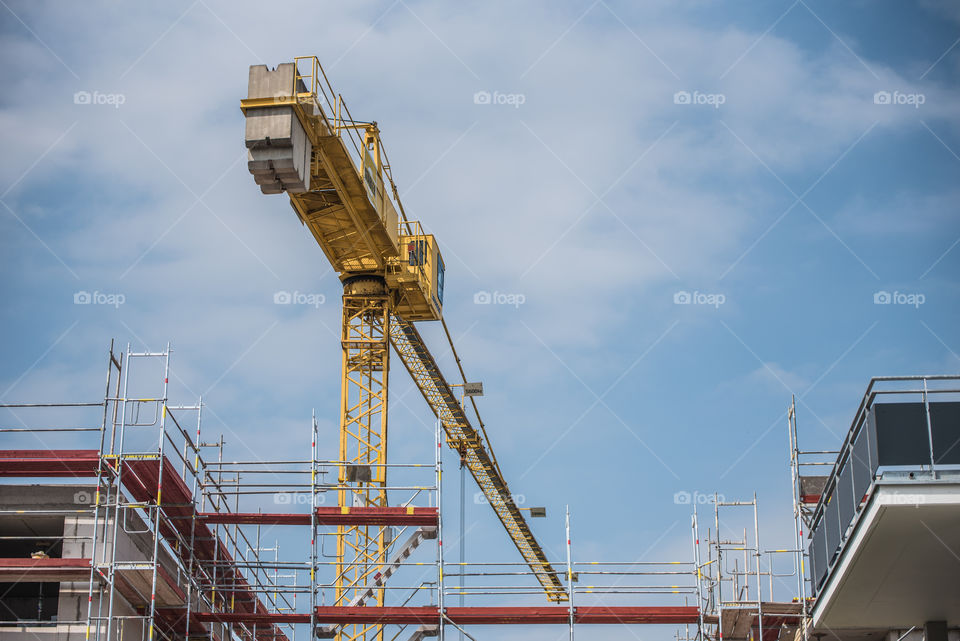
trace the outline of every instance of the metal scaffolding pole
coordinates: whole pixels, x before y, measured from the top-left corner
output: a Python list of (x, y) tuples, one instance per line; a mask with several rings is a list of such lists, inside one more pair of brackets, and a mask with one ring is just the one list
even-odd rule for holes
[(571, 547), (570, 524), (570, 512), (568, 504), (565, 511), (566, 554), (567, 570), (567, 579), (569, 599), (568, 603), (569, 617), (569, 637), (570, 641), (574, 641), (574, 615), (575, 617), (574, 602), (573, 571)]
[(444, 587), (443, 583), (444, 575), (443, 546), (442, 490), (442, 453), (443, 431), (439, 418), (436, 422), (436, 448), (435, 453), (436, 459), (436, 486), (438, 515), (437, 538), (438, 596), (438, 604), (440, 616), (438, 620), (438, 629), (439, 641), (443, 641), (445, 628), (444, 605)]

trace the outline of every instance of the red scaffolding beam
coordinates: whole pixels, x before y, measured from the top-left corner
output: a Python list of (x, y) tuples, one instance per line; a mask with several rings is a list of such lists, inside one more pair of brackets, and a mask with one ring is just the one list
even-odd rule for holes
[(89, 579), (91, 559), (87, 558), (0, 558), (0, 582), (56, 582), (85, 581)]
[[(696, 624), (698, 620), (698, 609), (694, 606), (652, 606), (642, 607), (620, 606), (576, 606), (574, 610), (574, 622), (580, 624)], [(566, 624), (569, 620), (569, 608), (562, 606), (545, 606), (541, 607), (451, 607), (444, 610), (451, 621), (462, 625), (519, 624)]]
[[(439, 518), (436, 507), (316, 507), (317, 525), (328, 526), (332, 525), (415, 526), (437, 526)], [(299, 525), (311, 525), (310, 514), (282, 513), (246, 513), (206, 512), (197, 514), (199, 519), (208, 524)]]
[[(699, 614), (696, 606), (658, 607), (581, 606), (575, 608), (574, 622), (581, 624), (697, 624)], [(439, 610), (436, 606), (391, 607), (320, 606), (316, 610), (318, 624), (381, 624), (385, 625), (434, 624), (439, 621)], [(447, 618), (460, 625), (544, 624), (568, 624), (570, 611), (564, 606), (544, 606), (540, 607), (451, 607), (444, 610)], [(309, 614), (273, 613), (253, 616), (236, 613), (196, 613), (198, 621), (253, 624), (274, 623), (307, 623), (310, 619)]]
[(0, 450), (0, 477), (68, 477), (77, 478), (96, 477), (100, 460), (98, 450)]

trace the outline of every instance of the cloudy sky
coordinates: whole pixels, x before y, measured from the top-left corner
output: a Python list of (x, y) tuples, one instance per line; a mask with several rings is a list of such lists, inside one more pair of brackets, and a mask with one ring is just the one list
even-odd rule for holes
[[(959, 372), (960, 214), (960, 11), (949, 0), (763, 1), (664, 0), (453, 4), (434, 1), (263, 4), (213, 1), (150, 3), (55, 3), (2, 0), (0, 10), (0, 136), (0, 249), (3, 341), (0, 374), (1, 401), (97, 400), (103, 393), (105, 354), (111, 337), (136, 349), (174, 347), (171, 397), (186, 404), (204, 395), (206, 434), (225, 434), (232, 457), (284, 457), (304, 450), (315, 408), (326, 453), (335, 450), (339, 381), (339, 282), (283, 196), (262, 196), (246, 169), (240, 99), (245, 96), (248, 67), (316, 54), (357, 118), (378, 121), (407, 212), (438, 236), (447, 266), (445, 315), (469, 376), (486, 384), (480, 407), (513, 491), (550, 514), (533, 525), (552, 558), (563, 558), (563, 506), (573, 513), (575, 557), (586, 560), (689, 560), (691, 506), (674, 501), (677, 493), (759, 499), (765, 548), (792, 545), (786, 409), (796, 395), (803, 447), (828, 449), (839, 444), (870, 376)], [(393, 461), (429, 460), (432, 417), (401, 367), (391, 380), (390, 448)], [(488, 507), (475, 504), (467, 488), (468, 560), (519, 560)], [(455, 370), (438, 327), (421, 330), (451, 376)], [(275, 305), (279, 290), (312, 295), (318, 305)], [(499, 630), (497, 638), (535, 638), (526, 630)], [(645, 639), (674, 632), (635, 629)], [(456, 487), (447, 507), (456, 526)]]

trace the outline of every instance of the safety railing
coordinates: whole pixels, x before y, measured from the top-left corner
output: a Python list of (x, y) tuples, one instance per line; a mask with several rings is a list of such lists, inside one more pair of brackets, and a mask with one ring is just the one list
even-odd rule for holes
[[(686, 595), (692, 597), (696, 594), (695, 563), (686, 561), (644, 561), (630, 562), (585, 561), (571, 563), (573, 575), (573, 595)], [(507, 578), (536, 576), (524, 563), (466, 562), (462, 563), (445, 563), (444, 576), (454, 585), (444, 585), (445, 596), (485, 597), (527, 595), (540, 596), (544, 592), (539, 584), (506, 583)], [(554, 567), (565, 568), (566, 561), (551, 562)], [(556, 574), (566, 583), (568, 575), (565, 570)]]
[[(385, 181), (390, 185), (392, 198), (398, 210), (401, 221), (408, 221), (392, 172), (392, 167), (384, 144), (375, 123), (368, 121), (355, 120), (342, 95), (335, 91), (317, 57), (313, 56), (301, 56), (294, 59), (295, 68), (293, 94), (299, 102), (309, 105), (311, 110), (321, 115), (329, 130), (334, 132), (345, 141), (348, 149), (352, 148), (355, 154), (352, 159), (359, 174), (363, 166), (365, 149), (364, 135), (369, 131), (373, 131), (376, 137)], [(411, 233), (408, 227), (406, 233)]]
[(838, 560), (874, 489), (876, 480), (887, 472), (912, 472), (901, 480), (936, 481), (942, 472), (960, 470), (960, 388), (960, 376), (943, 375), (938, 376), (876, 377), (871, 380), (855, 414), (850, 428), (827, 477), (819, 501), (811, 517), (810, 550), (812, 589), (819, 590)]

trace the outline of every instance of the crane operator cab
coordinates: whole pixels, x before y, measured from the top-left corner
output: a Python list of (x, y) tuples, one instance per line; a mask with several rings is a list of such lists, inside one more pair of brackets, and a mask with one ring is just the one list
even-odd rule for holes
[(423, 233), (419, 222), (412, 222), (408, 224), (401, 224), (400, 236), (401, 252), (399, 260), (388, 262), (387, 281), (389, 287), (398, 291), (399, 296), (395, 304), (400, 315), (407, 320), (439, 320), (442, 316), (445, 266), (434, 235)]

